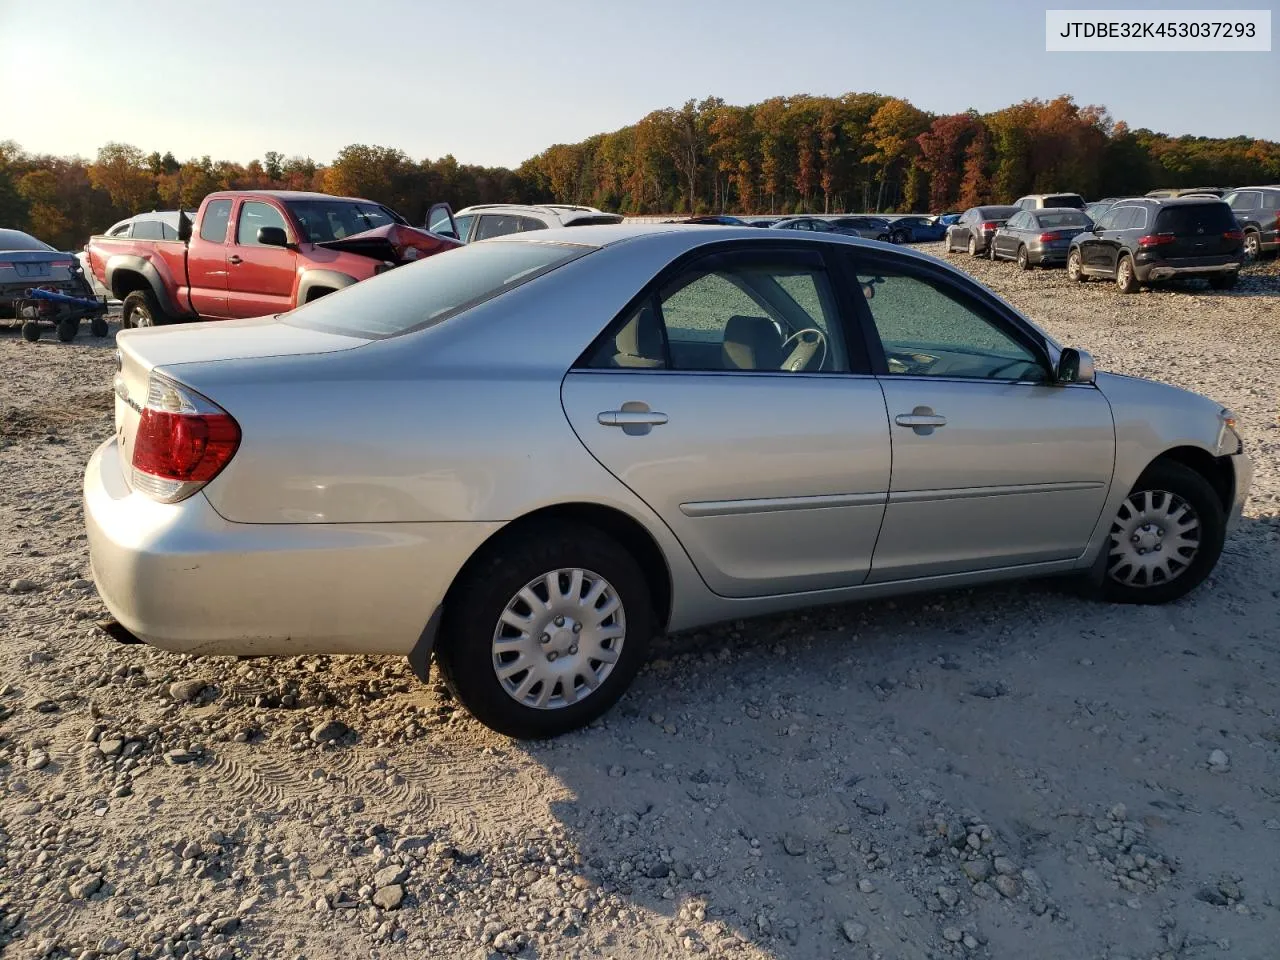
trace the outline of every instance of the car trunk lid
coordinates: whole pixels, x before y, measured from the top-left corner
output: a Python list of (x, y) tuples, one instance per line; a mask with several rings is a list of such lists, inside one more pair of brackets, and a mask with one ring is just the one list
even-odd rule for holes
[(325, 353), (355, 348), (371, 342), (367, 339), (312, 330), (281, 323), (272, 317), (191, 324), (176, 328), (153, 328), (122, 331), (117, 335), (116, 372), (113, 379), (116, 439), (121, 449), (122, 463), (131, 464), (138, 429), (150, 390), (152, 371), (160, 371), (180, 382), (182, 364)]

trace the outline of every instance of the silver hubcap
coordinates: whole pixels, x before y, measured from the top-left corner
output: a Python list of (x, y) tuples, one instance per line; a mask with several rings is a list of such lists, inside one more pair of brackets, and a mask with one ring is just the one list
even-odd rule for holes
[(528, 582), (508, 603), (493, 634), (492, 659), (495, 672), (506, 693), (523, 706), (539, 709), (560, 709), (580, 701), (596, 690), (611, 673), (619, 657), (625, 638), (625, 611), (616, 590), (602, 576), (585, 569), (560, 569)]
[(1200, 520), (1192, 507), (1177, 495), (1164, 491), (1143, 491), (1132, 495), (1123, 503), (1112, 527), (1108, 574), (1115, 582), (1134, 587), (1152, 587), (1173, 581), (1186, 570), (1196, 555), (1200, 544)]
[(135, 307), (131, 314), (131, 320), (134, 327), (148, 327), (152, 325), (152, 319), (148, 312), (145, 308)]
[(1260, 240), (1256, 234), (1249, 234), (1246, 238), (1244, 247), (1246, 256), (1250, 259), (1256, 259), (1260, 253)]
[(1130, 280), (1131, 274), (1131, 268), (1127, 260), (1122, 262), (1119, 268), (1119, 283), (1123, 286), (1127, 286)]

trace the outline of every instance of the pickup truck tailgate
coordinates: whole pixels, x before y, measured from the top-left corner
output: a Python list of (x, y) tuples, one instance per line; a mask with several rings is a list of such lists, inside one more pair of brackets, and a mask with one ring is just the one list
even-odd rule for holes
[(141, 328), (122, 331), (117, 335), (117, 370), (113, 381), (116, 435), (123, 463), (131, 463), (134, 443), (142, 412), (147, 403), (152, 371), (157, 370), (181, 382), (181, 364), (232, 361), (336, 352), (363, 346), (370, 340), (311, 330), (281, 323), (270, 317), (243, 320), (187, 324), (175, 327)]

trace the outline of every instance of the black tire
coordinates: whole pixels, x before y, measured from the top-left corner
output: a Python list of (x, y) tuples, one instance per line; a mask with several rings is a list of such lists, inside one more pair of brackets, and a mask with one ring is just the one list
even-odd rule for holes
[[(446, 602), (440, 637), (435, 648), (437, 664), (448, 688), (476, 719), (497, 732), (516, 738), (549, 738), (582, 727), (612, 707), (630, 685), (645, 658), (656, 623), (650, 587), (637, 561), (616, 541), (592, 527), (560, 523), (522, 526), (493, 545), (469, 565)], [(597, 688), (571, 704), (545, 710), (519, 703), (503, 686), (495, 670), (493, 644), (502, 614), (520, 590), (548, 573), (569, 568), (583, 569), (605, 579), (616, 593), (626, 618), (619, 657)]]
[(24, 339), (29, 342), (35, 342), (39, 340), (41, 333), (41, 329), (39, 323), (35, 321), (25, 321), (21, 327), (21, 334)]
[[(1173, 461), (1157, 461), (1148, 468), (1139, 479), (1112, 524), (1100, 563), (1102, 567), (1099, 591), (1102, 599), (1116, 603), (1159, 604), (1174, 601), (1186, 595), (1202, 583), (1212, 571), (1221, 554), (1225, 537), (1226, 515), (1224, 507), (1215, 490), (1205, 477), (1189, 467)], [(1171, 495), (1193, 511), (1199, 522), (1197, 548), (1172, 578), (1141, 585), (1124, 584), (1111, 570), (1124, 558), (1120, 541), (1128, 523), (1132, 523), (1132, 514), (1126, 519), (1126, 509), (1133, 498), (1150, 491), (1154, 502)], [(1116, 571), (1123, 576), (1124, 567)]]
[(90, 331), (93, 337), (100, 338), (105, 338), (109, 333), (109, 323), (105, 317), (95, 317), (91, 318)]
[(1216, 275), (1209, 277), (1209, 284), (1212, 289), (1217, 290), (1225, 290), (1230, 289), (1236, 286), (1238, 279), (1238, 273), (1233, 272)]
[(56, 334), (59, 341), (64, 343), (71, 342), (76, 336), (79, 330), (80, 320), (59, 321), (56, 326)]
[(1016, 254), (1015, 260), (1018, 267), (1024, 271), (1030, 271), (1032, 266), (1029, 260), (1029, 254), (1025, 245), (1020, 244)]
[(1079, 249), (1075, 248), (1070, 251), (1067, 262), (1066, 270), (1068, 278), (1074, 281), (1083, 283), (1088, 279), (1083, 270), (1082, 259), (1082, 255)]
[(1260, 234), (1256, 231), (1250, 230), (1245, 233), (1243, 248), (1243, 253), (1246, 261), (1255, 261), (1261, 259), (1262, 251)]
[(1139, 287), (1133, 263), (1130, 257), (1126, 255), (1121, 257), (1117, 265), (1115, 281), (1118, 291), (1123, 294), (1132, 294), (1137, 292)]
[(121, 325), (124, 329), (165, 325), (171, 321), (164, 312), (150, 289), (139, 289), (128, 294), (123, 300), (121, 315)]

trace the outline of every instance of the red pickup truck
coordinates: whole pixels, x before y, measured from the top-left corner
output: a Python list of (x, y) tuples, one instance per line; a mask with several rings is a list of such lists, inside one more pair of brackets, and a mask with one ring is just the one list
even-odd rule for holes
[[(94, 236), (86, 247), (87, 261), (95, 277), (123, 303), (123, 327), (158, 325), (174, 321), (246, 318), (283, 312), (402, 264), (462, 245), (455, 239), (412, 227), (390, 208), (367, 200), (293, 191), (228, 191), (208, 195), (199, 209), (194, 225), (182, 215), (177, 239), (135, 239)], [(428, 224), (440, 218), (441, 203), (432, 209)]]

